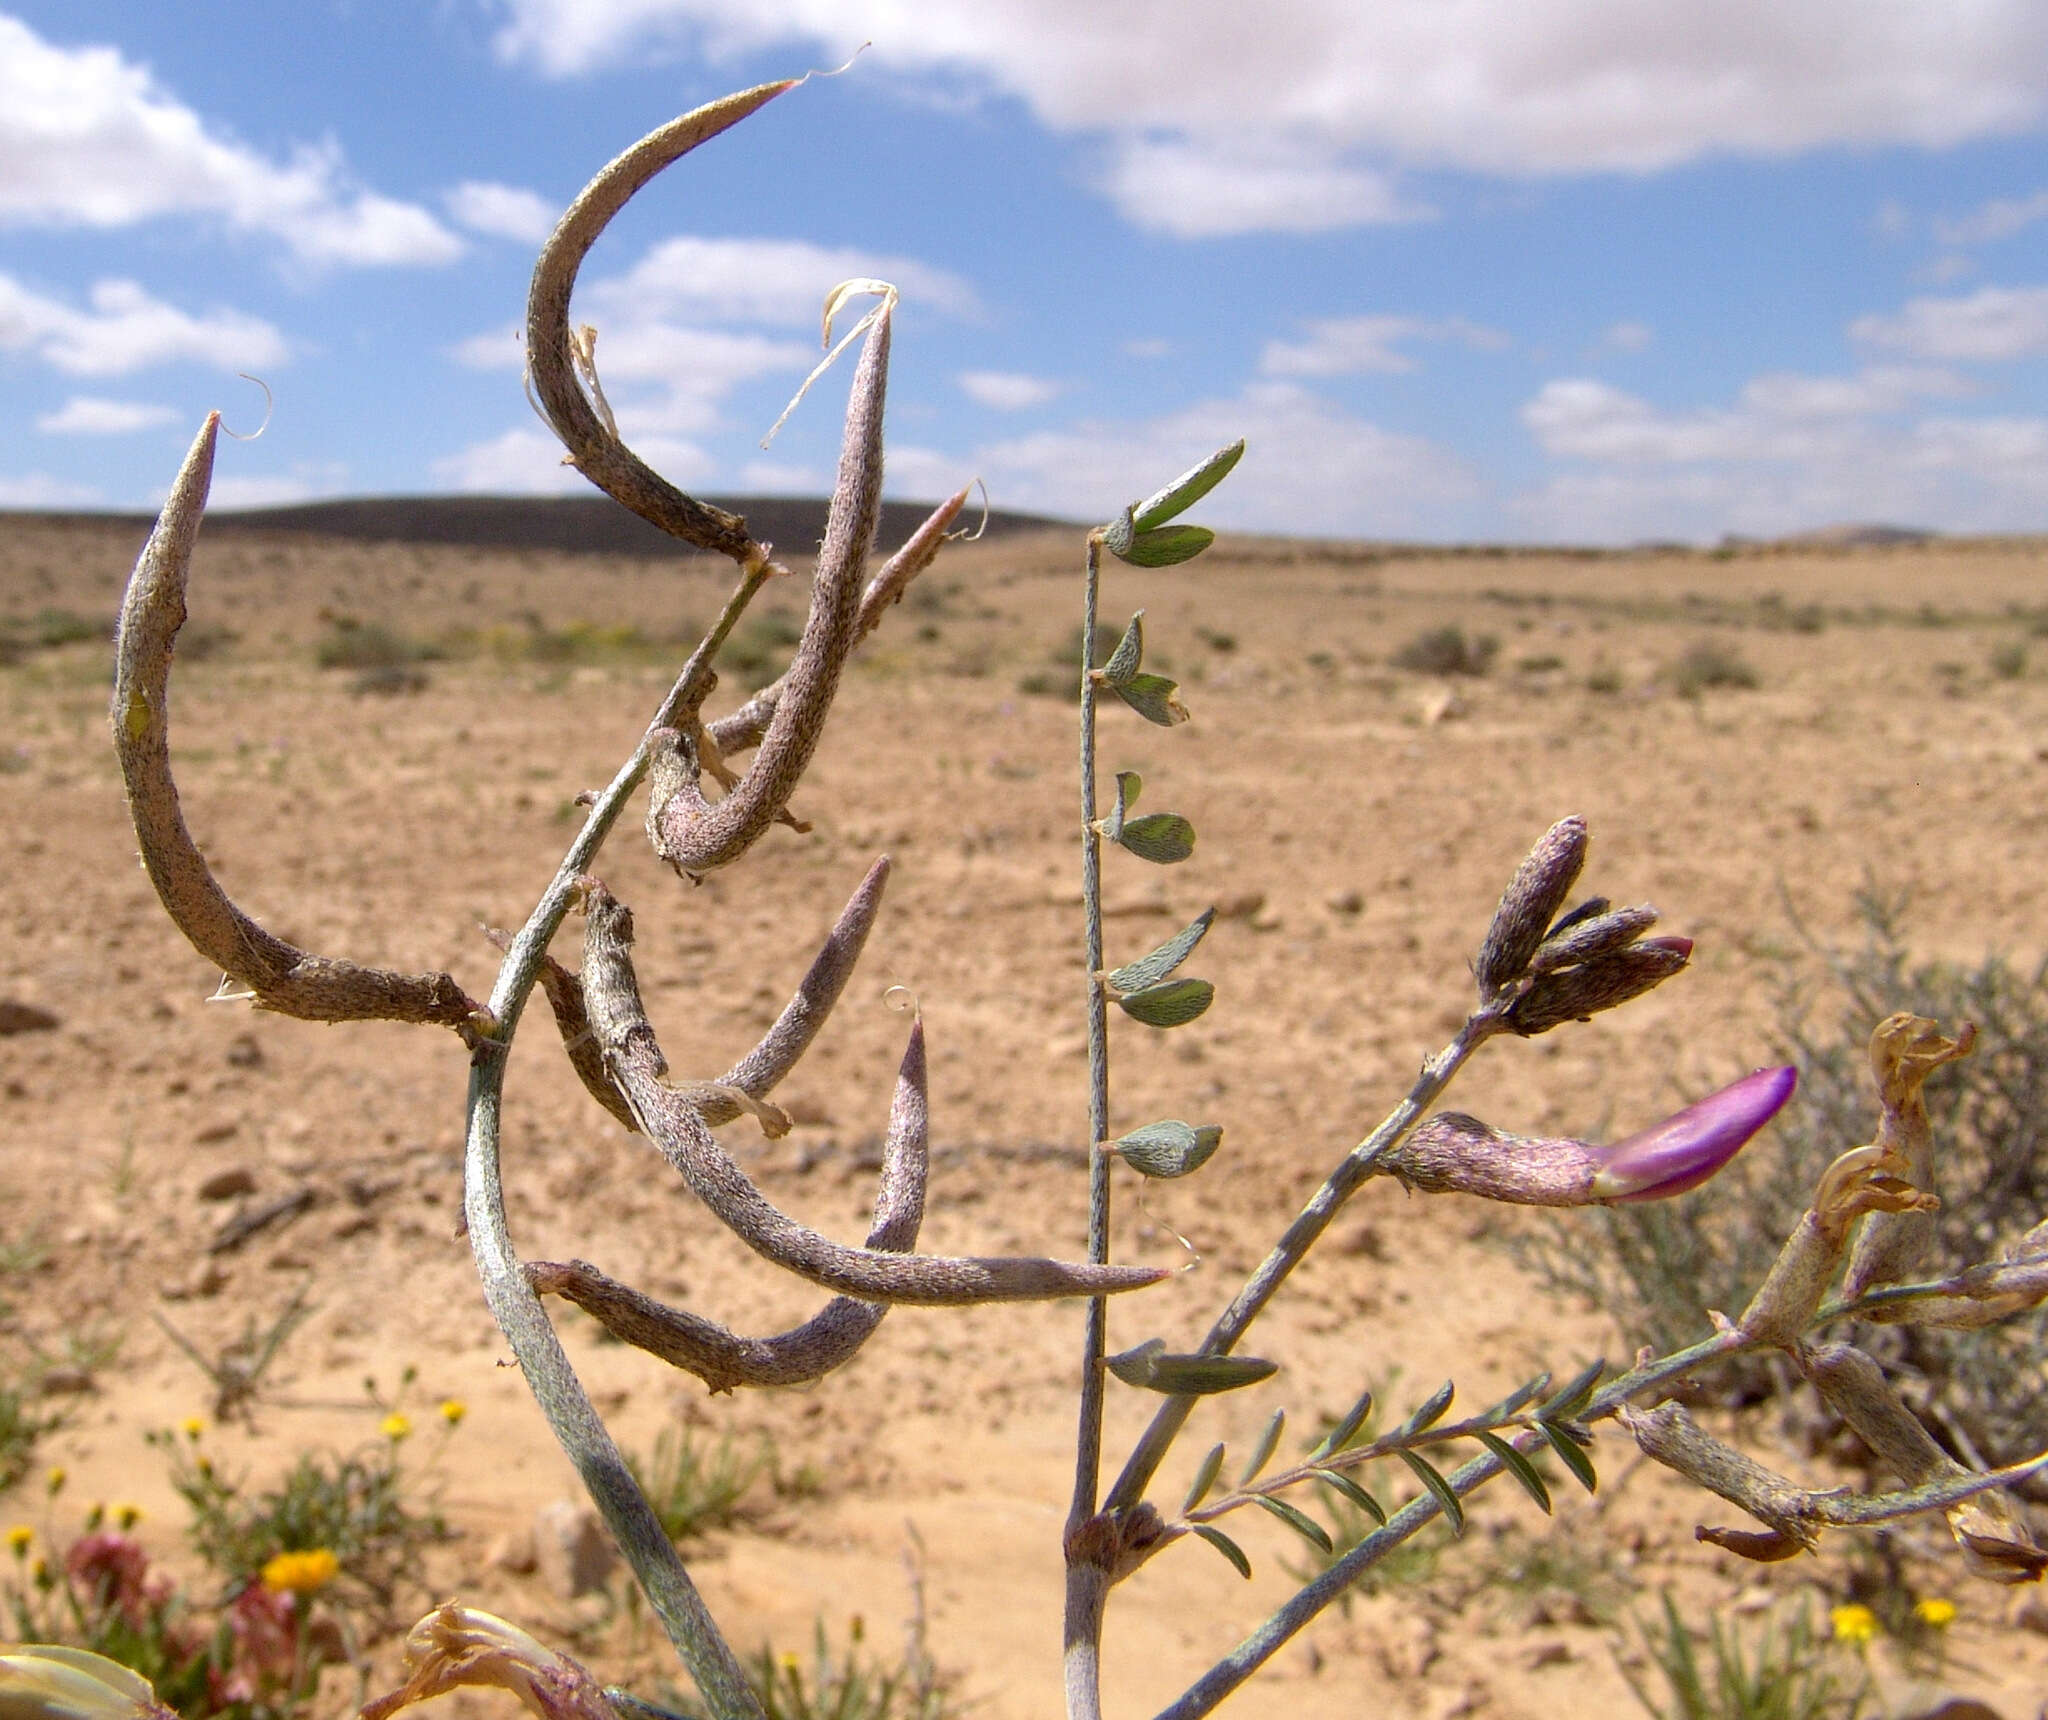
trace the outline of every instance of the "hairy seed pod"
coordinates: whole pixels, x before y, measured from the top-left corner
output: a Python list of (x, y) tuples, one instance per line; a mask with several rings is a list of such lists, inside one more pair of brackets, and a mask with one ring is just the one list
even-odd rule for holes
[(1529, 1038), (1573, 1020), (1583, 1020), (1633, 999), (1684, 969), (1691, 955), (1692, 941), (1678, 936), (1634, 943), (1576, 968), (1541, 976), (1507, 1013), (1506, 1022), (1518, 1034)]

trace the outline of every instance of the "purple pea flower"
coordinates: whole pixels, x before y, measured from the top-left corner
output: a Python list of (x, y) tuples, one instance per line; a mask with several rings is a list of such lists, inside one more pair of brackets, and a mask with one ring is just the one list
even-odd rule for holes
[(1427, 1120), (1382, 1160), (1382, 1167), (1411, 1188), (1427, 1192), (1461, 1192), (1518, 1204), (1570, 1206), (1662, 1199), (1692, 1191), (1721, 1170), (1785, 1103), (1797, 1082), (1795, 1068), (1761, 1069), (1644, 1130), (1606, 1147), (1568, 1138), (1528, 1138), (1510, 1134), (1458, 1113), (1442, 1113)]

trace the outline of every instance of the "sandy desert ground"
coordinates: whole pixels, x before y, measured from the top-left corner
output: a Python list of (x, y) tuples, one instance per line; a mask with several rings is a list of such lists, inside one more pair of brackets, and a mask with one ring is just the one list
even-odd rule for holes
[[(1207, 1171), (1119, 1205), (1118, 1253), (1170, 1263), (1189, 1234), (1204, 1265), (1113, 1309), (1112, 1341), (1190, 1343), (1316, 1179), (1375, 1122), (1464, 1013), (1472, 952), (1507, 872), (1551, 820), (1581, 812), (1594, 832), (1586, 888), (1659, 907), (1698, 947), (1692, 971), (1618, 1015), (1483, 1054), (1452, 1098), (1515, 1131), (1624, 1132), (1764, 1060), (1791, 899), (1821, 935), (1845, 935), (1865, 876), (1916, 892), (1909, 930), (1923, 954), (2039, 956), (2048, 919), (2048, 543), (1732, 553), (1428, 555), (1229, 539), (1189, 569), (1109, 575), (1108, 615), (1140, 607), (1196, 718), (1170, 734), (1111, 713), (1103, 764), (1144, 772), (1147, 808), (1184, 811), (1201, 831), (1194, 859), (1163, 871), (1111, 856), (1112, 950), (1134, 955), (1211, 902), (1226, 908), (1196, 967), (1220, 988), (1210, 1015), (1170, 1036), (1127, 1025), (1115, 1042), (1118, 1125), (1196, 1114), (1228, 1129)], [(608, 1676), (647, 1679), (664, 1660), (643, 1625), (505, 1567), (538, 1509), (574, 1490), (483, 1306), (458, 1235), (464, 1054), (452, 1036), (385, 1025), (319, 1028), (208, 1000), (217, 979), (169, 927), (135, 861), (105, 727), (106, 646), (90, 637), (0, 667), (0, 841), (10, 932), (0, 996), (55, 1020), (0, 1039), (0, 1226), (24, 1268), (3, 1284), (16, 1346), (119, 1337), (40, 1454), (72, 1472), (64, 1501), (133, 1500), (150, 1546), (179, 1561), (181, 1513), (144, 1433), (209, 1411), (207, 1384), (153, 1316), (213, 1352), (305, 1291), (316, 1312), (288, 1344), (247, 1421), (208, 1429), (221, 1463), (270, 1474), (299, 1449), (375, 1438), (360, 1382), (416, 1368), (415, 1408), (460, 1398), (470, 1413), (430, 1468), (459, 1539), (431, 1554), (423, 1603), (456, 1593), (576, 1648)], [(813, 833), (774, 832), (744, 865), (688, 889), (623, 825), (599, 871), (638, 915), (642, 983), (677, 1070), (710, 1076), (753, 1041), (872, 856), (896, 857), (888, 904), (847, 1002), (784, 1094), (801, 1126), (777, 1144), (738, 1124), (723, 1135), (774, 1198), (835, 1235), (859, 1236), (904, 1021), (882, 993), (914, 991), (931, 1034), (935, 1162), (929, 1248), (1074, 1254), (1083, 1246), (1085, 1110), (1071, 700), (1056, 660), (1078, 617), (1078, 544), (1035, 536), (954, 548), (864, 652), (799, 805)], [(172, 729), (188, 817), (228, 889), (302, 946), (488, 986), (496, 958), (476, 928), (522, 918), (575, 828), (574, 795), (609, 778), (667, 683), (662, 657), (602, 628), (666, 638), (713, 613), (724, 581), (711, 563), (346, 543), (280, 535), (202, 539)], [(692, 1555), (709, 1599), (740, 1641), (798, 1647), (857, 1612), (885, 1648), (910, 1606), (905, 1549), (921, 1543), (931, 1648), (983, 1720), (1057, 1712), (1060, 1524), (1070, 1476), (1075, 1307), (896, 1312), (848, 1371), (806, 1391), (718, 1397), (565, 1314), (565, 1340), (628, 1447), (679, 1424), (811, 1466), (815, 1497), (775, 1498)], [(1560, 1488), (1555, 1524), (1496, 1484), (1427, 1583), (1404, 1582), (1324, 1618), (1226, 1711), (1249, 1717), (1632, 1714), (1607, 1631), (1503, 1575), (1531, 1541), (1605, 1564), (1639, 1609), (1672, 1583), (1695, 1614), (1830, 1578), (1827, 1561), (1747, 1567), (1691, 1538), (1722, 1514), (1644, 1467), (1609, 1427), (1597, 1500)], [(1600, 1312), (1548, 1299), (1498, 1245), (1523, 1216), (1371, 1184), (1258, 1334), (1280, 1376), (1207, 1409), (1163, 1482), (1170, 1503), (1209, 1440), (1250, 1438), (1278, 1404), (1305, 1430), (1377, 1381), (1403, 1409), (1452, 1373), (1466, 1403), (1628, 1345)], [(537, 1013), (513, 1067), (507, 1157), (516, 1240), (532, 1258), (575, 1256), (749, 1331), (802, 1319), (819, 1300), (724, 1237), (646, 1148), (590, 1106)], [(1113, 1601), (1110, 1711), (1152, 1713), (1286, 1593), (1291, 1537), (1251, 1522), (1252, 1584), (1192, 1544), (1153, 1562)], [(132, 527), (14, 518), (0, 525), (0, 617), (109, 616), (138, 543)], [(1957, 1620), (1945, 1689), (2030, 1720), (2048, 1697), (2048, 1640), (1950, 1564)], [(377, 696), (314, 657), (341, 617), (432, 640), (469, 628), (481, 648), (425, 667), (424, 687)], [(1450, 623), (1501, 642), (1491, 674), (1449, 681), (1389, 665), (1404, 640)], [(1702, 640), (1746, 659), (1760, 685), (1678, 697), (1667, 669)], [(208, 1248), (234, 1213), (306, 1189), (310, 1205), (228, 1253)], [(1773, 1466), (1811, 1475), (1760, 1414), (1722, 1425)], [(1117, 1391), (1109, 1447), (1120, 1453), (1148, 1406)], [(41, 1522), (34, 1479), (0, 1501), (0, 1519)]]

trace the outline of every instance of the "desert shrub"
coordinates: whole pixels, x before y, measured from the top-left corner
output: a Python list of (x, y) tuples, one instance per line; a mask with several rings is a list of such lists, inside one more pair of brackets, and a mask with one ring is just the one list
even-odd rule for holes
[(315, 661), (318, 667), (375, 671), (404, 668), (437, 658), (443, 654), (435, 645), (399, 632), (383, 624), (344, 616), (331, 619), (315, 646)]
[(2015, 640), (2004, 643), (1994, 649), (1989, 658), (1989, 668), (1998, 679), (2013, 680), (2023, 678), (2027, 670), (2028, 656), (2024, 642)]
[(1745, 1647), (1745, 1632), (1739, 1624), (1713, 1618), (1704, 1637), (1690, 1629), (1667, 1592), (1662, 1598), (1662, 1621), (1637, 1622), (1643, 1652), (1657, 1673), (1663, 1689), (1654, 1691), (1624, 1663), (1622, 1670), (1639, 1701), (1658, 1720), (1856, 1720), (1868, 1710), (1872, 1695), (1867, 1669), (1843, 1665), (1818, 1635), (1803, 1601), (1764, 1619)]
[(1760, 683), (1754, 668), (1733, 648), (1713, 639), (1700, 639), (1691, 644), (1668, 670), (1667, 677), (1672, 688), (1680, 697), (1693, 698), (1710, 689), (1755, 689)]
[(1428, 674), (1479, 677), (1488, 673), (1498, 650), (1498, 640), (1492, 635), (1467, 636), (1460, 626), (1448, 625), (1418, 633), (1396, 651), (1391, 660), (1396, 667)]

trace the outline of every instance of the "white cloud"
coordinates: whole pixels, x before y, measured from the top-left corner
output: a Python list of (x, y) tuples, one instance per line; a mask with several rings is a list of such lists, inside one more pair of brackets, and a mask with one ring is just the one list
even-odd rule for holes
[(1602, 333), (1601, 344), (1607, 349), (1618, 352), (1635, 353), (1647, 350), (1654, 342), (1654, 331), (1650, 326), (1640, 321), (1624, 320), (1612, 324)]
[(169, 406), (88, 396), (72, 396), (59, 410), (39, 416), (35, 421), (37, 430), (47, 434), (104, 436), (125, 435), (178, 421), (179, 413)]
[(579, 288), (578, 303), (614, 317), (642, 321), (665, 317), (817, 329), (826, 296), (840, 281), (875, 277), (896, 284), (908, 305), (927, 305), (955, 317), (975, 317), (980, 311), (973, 289), (961, 277), (907, 257), (782, 240), (680, 236), (657, 243), (626, 272)]
[(500, 54), (560, 77), (690, 48), (714, 58), (775, 46), (831, 62), (867, 39), (881, 69), (1021, 99), (1049, 129), (1107, 143), (1107, 188), (1130, 219), (1184, 234), (1334, 226), (1411, 212), (1390, 174), (1442, 167), (1516, 178), (1597, 171), (1650, 172), (1722, 153), (1777, 157), (1823, 147), (1937, 146), (2036, 129), (2048, 112), (2048, 89), (2038, 73), (2048, 49), (2048, 12), (2035, 0), (1810, 0), (1792, 7), (1775, 0), (1636, 0), (1444, 0), (1432, 6), (1361, 5), (1355, 0), (1295, 0), (1281, 7), (1100, 5), (1093, 0), (501, 0)]
[(28, 352), (60, 371), (80, 375), (116, 375), (171, 362), (196, 362), (248, 370), (273, 367), (285, 362), (290, 352), (281, 334), (271, 324), (235, 311), (217, 310), (198, 318), (152, 297), (137, 282), (115, 279), (98, 281), (89, 291), (90, 310), (81, 310), (32, 291), (10, 276), (0, 273), (0, 351)]
[(2004, 361), (2048, 353), (2048, 287), (2010, 288), (1986, 287), (1962, 298), (1911, 300), (1898, 316), (1866, 316), (1851, 324), (1850, 333), (1857, 340), (1936, 360)]
[(549, 237), (562, 209), (532, 190), (491, 182), (465, 181), (443, 196), (444, 205), (453, 220), (472, 231), (536, 245)]
[(742, 466), (738, 475), (738, 486), (744, 493), (790, 496), (813, 496), (830, 491), (832, 484), (829, 476), (806, 466), (766, 460), (752, 460)]
[(1403, 197), (1387, 173), (1329, 158), (1327, 150), (1299, 139), (1175, 138), (1128, 136), (1117, 139), (1101, 182), (1115, 204), (1138, 226), (1188, 240), (1275, 231), (1306, 233), (1356, 226), (1428, 219), (1434, 212)]
[(1384, 314), (1313, 320), (1306, 325), (1309, 338), (1303, 343), (1269, 342), (1261, 355), (1260, 371), (1267, 376), (1326, 376), (1371, 373), (1402, 374), (1419, 369), (1419, 361), (1398, 347), (1397, 342), (1456, 340), (1474, 350), (1499, 351), (1511, 344), (1507, 334), (1457, 318), (1429, 319)]
[(96, 507), (104, 504), (104, 493), (96, 487), (38, 472), (15, 476), (0, 476), (0, 508), (36, 511)]
[(977, 404), (997, 411), (1016, 411), (1046, 404), (1064, 391), (1064, 385), (1058, 382), (1024, 374), (987, 371), (962, 372), (956, 379), (961, 390)]
[(216, 474), (209, 497), (209, 508), (221, 512), (279, 507), (339, 493), (346, 481), (346, 468), (337, 462), (309, 467), (286, 474)]
[(1849, 376), (1765, 375), (1748, 382), (1733, 405), (1669, 411), (1590, 378), (1554, 380), (1523, 408), (1522, 419), (1545, 453), (1584, 466), (1560, 472), (1512, 505), (1515, 513), (1543, 535), (1585, 541), (1672, 537), (1713, 538), (1729, 530), (1771, 536), (1842, 521), (1935, 525), (1960, 530), (2037, 529), (2048, 500), (2048, 420), (1916, 415), (1928, 401), (1958, 399), (1974, 391), (1968, 379), (1935, 367), (1874, 367)]
[(1154, 337), (1142, 337), (1126, 340), (1120, 349), (1126, 356), (1143, 360), (1157, 360), (1170, 356), (1174, 350), (1172, 343), (1162, 338)]
[(0, 13), (0, 223), (113, 228), (171, 215), (204, 215), (279, 239), (303, 263), (365, 266), (445, 263), (461, 253), (462, 243), (423, 208), (358, 187), (333, 142), (302, 147), (281, 164), (223, 135), (113, 47), (62, 48), (45, 40), (18, 19)]
[(1093, 421), (982, 445), (965, 458), (899, 444), (888, 455), (892, 490), (906, 495), (939, 496), (978, 474), (985, 479), (994, 506), (1062, 517), (1106, 517), (1240, 435), (1247, 440), (1248, 454), (1228, 482), (1200, 505), (1200, 522), (1254, 531), (1438, 535), (1450, 529), (1453, 505), (1469, 499), (1478, 489), (1473, 474), (1449, 451), (1421, 437), (1398, 434), (1359, 419), (1293, 382), (1253, 383), (1235, 397), (1205, 400), (1148, 421)]
[(1961, 219), (1935, 220), (1934, 230), (1938, 240), (1947, 245), (1960, 246), (1978, 245), (2007, 238), (2035, 222), (2048, 218), (2048, 189), (2024, 198), (1991, 200)]
[(587, 478), (563, 463), (563, 446), (552, 434), (539, 428), (520, 427), (431, 462), (432, 475), (443, 488), (468, 493), (505, 494), (585, 493), (590, 489)]

